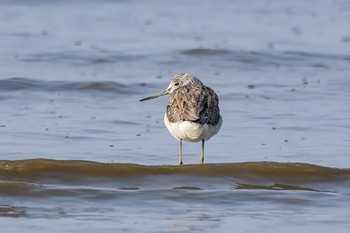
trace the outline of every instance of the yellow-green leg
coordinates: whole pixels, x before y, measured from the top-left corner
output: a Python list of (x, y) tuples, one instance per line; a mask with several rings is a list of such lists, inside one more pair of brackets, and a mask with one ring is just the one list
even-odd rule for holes
[(204, 140), (202, 140), (202, 146), (201, 150), (200, 159), (201, 164), (205, 163), (204, 162)]
[(182, 139), (180, 139), (179, 144), (179, 165), (183, 165), (182, 154)]

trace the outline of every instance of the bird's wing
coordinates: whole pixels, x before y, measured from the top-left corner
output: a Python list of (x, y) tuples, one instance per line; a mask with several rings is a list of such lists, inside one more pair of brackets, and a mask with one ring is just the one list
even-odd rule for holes
[(199, 114), (201, 121), (198, 123), (203, 124), (209, 124), (214, 125), (218, 123), (221, 117), (220, 114), (219, 103), (219, 99), (217, 95), (211, 88), (204, 86), (201, 93), (199, 102), (201, 106), (201, 110)]
[(217, 96), (214, 91), (210, 88), (203, 86), (186, 86), (176, 89), (174, 93), (169, 95), (167, 107), (167, 116), (170, 122), (189, 121), (196, 122), (200, 124), (216, 124), (220, 119), (220, 111), (218, 105), (219, 100)]

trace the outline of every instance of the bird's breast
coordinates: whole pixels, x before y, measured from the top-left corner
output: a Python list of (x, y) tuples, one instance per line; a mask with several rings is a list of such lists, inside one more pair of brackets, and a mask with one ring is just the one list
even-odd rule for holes
[(221, 118), (219, 123), (214, 125), (208, 124), (201, 124), (189, 121), (170, 122), (167, 116), (167, 114), (165, 114), (164, 118), (164, 122), (168, 130), (172, 136), (178, 140), (183, 140), (193, 142), (197, 142), (203, 140), (208, 140), (213, 136), (218, 133), (221, 127), (222, 122)]

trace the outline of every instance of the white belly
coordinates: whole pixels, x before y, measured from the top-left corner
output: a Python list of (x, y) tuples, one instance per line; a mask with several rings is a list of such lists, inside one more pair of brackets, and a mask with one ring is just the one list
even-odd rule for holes
[(207, 124), (202, 125), (197, 123), (185, 121), (173, 123), (171, 121), (170, 123), (165, 113), (164, 120), (164, 122), (168, 130), (172, 136), (178, 140), (183, 140), (193, 142), (197, 142), (203, 140), (208, 140), (213, 136), (218, 133), (221, 127), (222, 123), (222, 117), (220, 120), (217, 125), (213, 125)]

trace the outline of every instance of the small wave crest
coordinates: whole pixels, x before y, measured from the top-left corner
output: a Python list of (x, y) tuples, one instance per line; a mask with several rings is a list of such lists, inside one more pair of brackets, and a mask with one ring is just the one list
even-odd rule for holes
[(157, 176), (180, 175), (201, 177), (206, 178), (210, 177), (217, 178), (234, 178), (244, 180), (266, 180), (270, 179), (300, 183), (307, 182), (331, 182), (335, 180), (350, 179), (350, 170), (326, 167), (303, 163), (254, 162), (234, 163), (191, 165), (178, 166), (176, 165), (157, 165), (151, 166), (145, 165), (118, 163), (102, 163), (90, 161), (74, 160), (31, 159), (27, 160), (13, 160), (15, 161), (6, 160), (0, 161), (0, 176), (4, 179), (11, 179), (15, 178), (32, 181), (49, 179), (51, 178), (64, 181), (65, 179), (69, 180), (74, 177), (74, 180), (83, 180), (89, 178), (100, 178), (133, 177), (135, 178), (147, 175)]
[(110, 93), (119, 94), (134, 93), (135, 89), (127, 85), (112, 81), (79, 81), (75, 82), (55, 81), (48, 81), (38, 80), (26, 78), (16, 77), (0, 80), (0, 90), (5, 91), (15, 91), (19, 90), (38, 91), (61, 91), (68, 91), (91, 92), (91, 91), (98, 92)]
[(350, 182), (350, 170), (325, 167), (310, 164), (294, 163), (258, 162), (191, 165), (180, 166), (176, 165), (157, 165), (153, 166), (118, 163), (102, 163), (90, 161), (37, 159), (7, 161), (0, 161), (0, 195), (35, 198), (64, 196), (70, 197), (106, 199), (115, 198), (125, 198), (125, 192), (136, 192), (142, 195), (175, 191), (191, 192), (220, 191), (229, 192), (236, 190), (290, 191), (307, 192), (319, 192), (327, 194), (336, 193), (340, 190), (348, 187)]
[(328, 69), (330, 62), (333, 63), (333, 61), (343, 61), (347, 62), (350, 58), (348, 55), (326, 54), (311, 53), (294, 51), (270, 51), (272, 50), (264, 51), (228, 50), (224, 49), (199, 48), (190, 48), (190, 49), (179, 51), (183, 55), (194, 57), (201, 57), (205, 56), (223, 59), (223, 55), (225, 60), (225, 61), (229, 61), (228, 65), (232, 66), (232, 62), (236, 62), (239, 64), (251, 65), (276, 66), (276, 67), (283, 66), (307, 66), (315, 68), (319, 68)]

